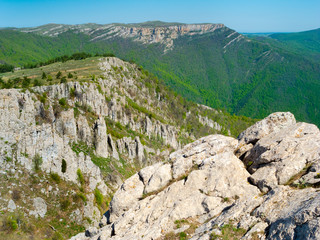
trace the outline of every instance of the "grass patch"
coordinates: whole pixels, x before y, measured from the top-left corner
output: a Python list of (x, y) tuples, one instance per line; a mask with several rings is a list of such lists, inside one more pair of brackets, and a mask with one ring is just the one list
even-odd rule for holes
[(140, 112), (141, 112), (147, 115), (150, 119), (154, 118), (154, 119), (158, 120), (163, 123), (166, 124), (166, 121), (164, 119), (157, 115), (152, 112), (144, 107), (139, 105), (129, 98), (127, 96), (126, 98), (128, 105)]
[(54, 180), (58, 185), (61, 181), (61, 180), (60, 176), (56, 173), (50, 173), (50, 176), (52, 180)]
[(218, 235), (214, 233), (211, 233), (210, 238), (210, 240), (222, 239), (223, 240), (239, 240), (246, 232), (246, 230), (242, 228), (238, 228), (234, 227), (231, 223), (227, 224), (226, 224), (221, 227), (220, 226), (221, 234), (222, 235)]
[(33, 162), (35, 171), (39, 171), (43, 162), (43, 160), (41, 156), (37, 153), (36, 153), (33, 159)]
[(81, 170), (79, 169), (77, 169), (77, 172), (78, 180), (82, 186), (83, 185), (85, 184), (85, 180)]

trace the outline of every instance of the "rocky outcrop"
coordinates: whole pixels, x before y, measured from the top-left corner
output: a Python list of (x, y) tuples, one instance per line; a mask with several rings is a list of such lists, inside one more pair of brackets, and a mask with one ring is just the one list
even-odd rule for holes
[(99, 117), (95, 123), (94, 128), (94, 140), (95, 148), (97, 155), (107, 158), (109, 156), (107, 147), (108, 145), (107, 129), (106, 126), (105, 121), (103, 118)]
[[(187, 133), (186, 126), (189, 118), (198, 125), (202, 127), (196, 114), (205, 115), (204, 111), (195, 107), (179, 106), (181, 99), (166, 91), (139, 66), (112, 57), (94, 60), (96, 65), (92, 66), (100, 76), (77, 76), (78, 81), (52, 85), (41, 86), (24, 89), (0, 89), (0, 181), (7, 183), (1, 187), (0, 210), (6, 212), (5, 218), (25, 212), (26, 221), (39, 221), (50, 222), (55, 214), (62, 217), (58, 221), (72, 221), (72, 231), (77, 231), (78, 227), (93, 225), (83, 236), (93, 237), (99, 233), (98, 224), (102, 212), (107, 206), (113, 193), (121, 186), (112, 203), (112, 222), (116, 220), (147, 197), (163, 190), (173, 183), (185, 181), (189, 173), (202, 163), (195, 160), (198, 156), (209, 157), (224, 151), (232, 152), (238, 142), (234, 139), (229, 139), (225, 144), (222, 137), (204, 139), (199, 151), (192, 152), (193, 144), (189, 145), (190, 152), (186, 158), (182, 152), (177, 152), (170, 157), (170, 153), (180, 148), (194, 138), (194, 134), (218, 131), (211, 129), (212, 119), (218, 113), (207, 107), (205, 120), (209, 127), (198, 133), (193, 130)], [(111, 221), (105, 214), (102, 225)], [(132, 176), (135, 170), (151, 165)], [(186, 168), (179, 166), (180, 162), (186, 160)], [(181, 118), (188, 107), (188, 118)], [(184, 195), (192, 200), (191, 192)], [(199, 205), (199, 212), (207, 211)], [(207, 147), (211, 148), (210, 152), (203, 153)], [(181, 212), (184, 203), (178, 203), (182, 204), (177, 211)], [(173, 199), (177, 190), (168, 197)], [(173, 222), (175, 218), (169, 218), (168, 224)], [(154, 210), (156, 202), (149, 206)], [(155, 81), (155, 87), (148, 82)], [(159, 211), (159, 219), (164, 216)], [(124, 179), (130, 177), (127, 182), (123, 183)], [(178, 107), (172, 111), (172, 106)], [(41, 237), (45, 237), (40, 230)]]
[(218, 29), (223, 28), (224, 24), (184, 24), (174, 23), (171, 25), (166, 24), (158, 26), (158, 22), (154, 25), (151, 23), (144, 26), (139, 26), (139, 24), (112, 24), (102, 25), (94, 24), (72, 25), (58, 25), (54, 24), (32, 28), (25, 28), (20, 30), (24, 32), (31, 32), (52, 37), (57, 36), (65, 32), (70, 30), (83, 33), (90, 36), (92, 41), (101, 41), (111, 39), (116, 37), (127, 38), (131, 38), (135, 41), (141, 42), (144, 44), (159, 43), (165, 46), (165, 51), (169, 50), (173, 48), (173, 41), (179, 37), (187, 35), (188, 36), (213, 32)]
[[(317, 239), (320, 235), (319, 221), (320, 217), (320, 195), (317, 189), (320, 161), (319, 129), (315, 125), (303, 123), (296, 123), (294, 116), (290, 113), (274, 113), (246, 130), (236, 139), (219, 135), (212, 135), (200, 139), (171, 154), (168, 162), (156, 164), (143, 169), (124, 182), (113, 198), (106, 219), (99, 229), (90, 232), (90, 236), (85, 234), (79, 234), (74, 239), (163, 239), (167, 236), (178, 236), (181, 232), (191, 240), (202, 239), (223, 238), (227, 227), (242, 239)], [(308, 183), (309, 188), (300, 189), (301, 180)]]

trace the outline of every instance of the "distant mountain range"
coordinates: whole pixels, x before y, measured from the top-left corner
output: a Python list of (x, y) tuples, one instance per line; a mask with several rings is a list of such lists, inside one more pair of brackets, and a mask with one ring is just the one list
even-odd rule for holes
[(189, 99), (216, 108), (223, 108), (232, 113), (260, 118), (274, 111), (292, 111), (299, 120), (320, 124), (319, 98), (320, 86), (320, 29), (298, 33), (286, 33), (266, 35), (243, 35), (221, 24), (187, 24), (177, 23), (147, 22), (138, 24), (109, 24), (105, 25), (93, 24), (72, 25), (52, 24), (32, 28), (0, 29), (0, 60), (9, 64), (20, 65), (45, 61), (51, 58), (76, 52), (100, 53), (111, 52), (122, 58), (135, 61), (164, 80), (166, 84)]

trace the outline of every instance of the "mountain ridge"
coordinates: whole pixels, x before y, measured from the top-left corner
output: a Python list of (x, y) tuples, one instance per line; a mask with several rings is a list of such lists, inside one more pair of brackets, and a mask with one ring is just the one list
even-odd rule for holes
[[(186, 34), (177, 34), (178, 27), (161, 32), (155, 33), (146, 27), (146, 32), (135, 29), (130, 36), (130, 29), (119, 26), (112, 26), (113, 30), (118, 29), (115, 33), (109, 29), (94, 30), (90, 36), (83, 32), (77, 33), (70, 31), (63, 32), (56, 37), (51, 37), (9, 30), (0, 30), (0, 42), (3, 47), (0, 53), (0, 58), (3, 62), (18, 64), (43, 61), (65, 54), (70, 55), (75, 52), (101, 53), (110, 52), (123, 59), (135, 61), (160, 78), (165, 80), (167, 85), (190, 100), (216, 108), (223, 109), (233, 114), (250, 116), (260, 118), (275, 111), (292, 111), (298, 120), (319, 124), (319, 113), (316, 109), (320, 65), (318, 59), (320, 53), (303, 50), (298, 51), (286, 42), (282, 43), (274, 39), (258, 37), (246, 37), (229, 28), (216, 25), (210, 25), (209, 29), (193, 31), (189, 29)], [(90, 32), (90, 27), (86, 30), (80, 30)], [(98, 37), (93, 41), (93, 37)], [(218, 26), (215, 30), (214, 26)]]

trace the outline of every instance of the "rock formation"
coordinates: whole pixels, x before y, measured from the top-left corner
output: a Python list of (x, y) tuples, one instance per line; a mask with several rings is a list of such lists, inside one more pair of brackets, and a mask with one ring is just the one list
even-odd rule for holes
[[(100, 218), (116, 189), (120, 187), (124, 180), (143, 167), (153, 164), (158, 164), (147, 171), (141, 170), (139, 177), (136, 173), (132, 178), (140, 182), (140, 177), (145, 178), (145, 186), (142, 190), (143, 194), (149, 194), (172, 181), (172, 176), (168, 172), (172, 165), (166, 164), (162, 165), (162, 161), (168, 158), (171, 152), (179, 149), (194, 137), (193, 133), (187, 132), (178, 118), (171, 113), (170, 94), (155, 90), (156, 86), (147, 86), (145, 73), (137, 66), (116, 58), (102, 58), (96, 67), (101, 73), (100, 77), (90, 76), (90, 80), (79, 79), (78, 81), (21, 89), (0, 89), (0, 182), (2, 183), (0, 197), (0, 210), (7, 214), (4, 218), (23, 215), (26, 223), (31, 219), (41, 219), (56, 222), (52, 214), (62, 215), (59, 221), (69, 221), (84, 226), (98, 226)], [(195, 108), (191, 109), (189, 117), (196, 116), (193, 112), (202, 113)], [(97, 198), (102, 194), (104, 201), (99, 204)], [(219, 132), (219, 129), (210, 128), (207, 132)], [(125, 208), (129, 206), (119, 204), (119, 208)], [(200, 127), (205, 127), (194, 117)], [(212, 119), (206, 118), (207, 123), (212, 123)]]
[(220, 135), (211, 135), (200, 139), (171, 154), (167, 161), (144, 168), (124, 182), (115, 194), (111, 202), (109, 211), (105, 215), (105, 220), (101, 222), (101, 228), (88, 229), (85, 233), (79, 234), (71, 239), (97, 239), (101, 240), (112, 239), (177, 239), (182, 236), (195, 240), (214, 239), (220, 239), (226, 236), (226, 230), (242, 239), (320, 239), (320, 194), (317, 188), (320, 183), (320, 131), (315, 125), (304, 123), (297, 123), (293, 115), (288, 113), (273, 113), (241, 133), (237, 139)]
[(139, 26), (139, 24), (109, 24), (103, 25), (93, 24), (71, 25), (61, 25), (55, 24), (31, 28), (25, 28), (20, 30), (23, 32), (30, 32), (53, 37), (57, 36), (67, 31), (73, 31), (86, 34), (90, 36), (92, 41), (102, 41), (118, 37), (125, 38), (130, 38), (136, 41), (144, 44), (159, 43), (165, 46), (165, 51), (172, 49), (174, 40), (182, 36), (189, 36), (213, 32), (224, 27), (224, 24), (186, 24), (174, 23), (170, 25), (156, 26), (151, 24), (143, 26)]

